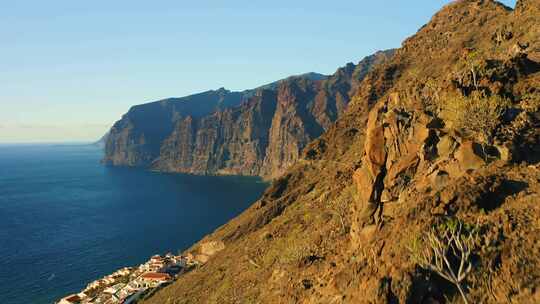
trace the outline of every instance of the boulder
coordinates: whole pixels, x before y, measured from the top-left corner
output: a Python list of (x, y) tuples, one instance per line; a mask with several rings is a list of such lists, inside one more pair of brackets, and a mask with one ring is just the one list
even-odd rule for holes
[(369, 201), (371, 194), (373, 191), (373, 183), (374, 179), (366, 167), (362, 165), (362, 167), (356, 170), (353, 175), (353, 179), (356, 185), (361, 202), (365, 202)]
[(454, 152), (456, 149), (458, 144), (457, 143), (454, 139), (454, 138), (448, 135), (444, 136), (442, 136), (437, 144), (437, 152), (439, 157), (443, 158), (447, 158), (451, 156)]
[(413, 142), (419, 144), (420, 144), (424, 143), (429, 136), (430, 134), (430, 129), (425, 126), (426, 125), (421, 124), (417, 124), (413, 127), (413, 131), (414, 132), (410, 133), (409, 139)]
[(386, 110), (386, 105), (383, 103), (376, 107), (370, 112), (366, 130), (366, 139), (364, 148), (365, 154), (362, 160), (362, 167), (354, 172), (353, 179), (357, 186), (362, 203), (367, 202), (378, 202), (382, 189), (383, 168), (386, 163), (387, 153), (385, 144), (384, 129), (382, 118)]
[(369, 165), (370, 171), (373, 175), (377, 175), (381, 167), (385, 165), (387, 153), (386, 152), (384, 133), (384, 129), (383, 126), (376, 126), (376, 127), (368, 131), (368, 136), (366, 139), (366, 147), (365, 147), (367, 163)]
[(388, 186), (391, 186), (396, 178), (401, 174), (417, 166), (420, 160), (417, 153), (412, 152), (407, 155), (397, 160), (388, 170), (387, 174), (387, 178)]
[(371, 111), (366, 130), (365, 153), (365, 163), (368, 167), (372, 175), (376, 176), (380, 172), (380, 168), (385, 165), (387, 154), (385, 145), (384, 126), (380, 116), (385, 112), (385, 105), (383, 104)]
[(477, 169), (485, 165), (485, 162), (483, 158), (477, 154), (480, 146), (472, 141), (464, 141), (455, 153), (455, 158), (458, 160), (460, 167), (463, 171), (467, 171), (473, 169)]

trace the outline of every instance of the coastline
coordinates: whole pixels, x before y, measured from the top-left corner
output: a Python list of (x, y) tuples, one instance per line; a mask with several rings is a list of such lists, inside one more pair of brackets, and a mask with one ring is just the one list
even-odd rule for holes
[(205, 262), (189, 253), (185, 255), (173, 255), (171, 252), (164, 255), (155, 254), (148, 261), (135, 267), (124, 267), (112, 273), (90, 283), (80, 292), (68, 295), (55, 302), (55, 304), (127, 304), (132, 303), (154, 293), (161, 288), (172, 283), (180, 276)]
[(83, 290), (88, 283), (112, 273), (125, 266), (136, 266), (146, 261), (155, 253), (163, 254), (186, 249), (249, 207), (267, 187), (256, 178), (246, 177), (215, 177), (174, 174), (157, 174), (138, 169), (108, 168), (100, 165), (101, 149), (92, 146), (50, 145), (29, 145), (25, 146), (10, 146), (0, 150), (0, 163), (3, 169), (0, 175), (1, 212), (7, 215), (0, 225), (3, 243), (0, 249), (3, 258), (0, 264), (0, 292), (3, 304), (37, 303), (50, 304), (69, 294)]

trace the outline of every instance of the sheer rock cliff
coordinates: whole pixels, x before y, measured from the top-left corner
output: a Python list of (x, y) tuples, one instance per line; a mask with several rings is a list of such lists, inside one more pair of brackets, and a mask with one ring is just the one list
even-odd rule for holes
[(271, 178), (278, 176), (299, 158), (300, 152), (309, 142), (322, 134), (343, 113), (362, 80), (374, 64), (388, 60), (394, 53), (390, 50), (367, 57), (356, 65), (351, 63), (337, 70), (335, 74), (328, 76), (312, 73), (292, 77), (252, 90), (241, 92), (231, 92), (224, 89), (206, 92), (182, 98), (173, 98), (133, 107), (111, 128), (106, 145), (104, 162), (111, 165), (143, 167), (161, 171), (200, 174), (227, 174), (260, 176)]

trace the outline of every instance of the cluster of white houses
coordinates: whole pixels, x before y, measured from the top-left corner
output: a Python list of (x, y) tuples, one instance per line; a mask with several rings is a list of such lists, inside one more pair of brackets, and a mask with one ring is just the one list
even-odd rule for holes
[(91, 283), (80, 293), (70, 295), (61, 299), (57, 304), (127, 304), (134, 303), (142, 296), (146, 294), (153, 289), (161, 287), (171, 282), (188, 269), (200, 263), (192, 255), (182, 256), (168, 254), (164, 256), (157, 255), (152, 256), (150, 260), (136, 268), (126, 267)]

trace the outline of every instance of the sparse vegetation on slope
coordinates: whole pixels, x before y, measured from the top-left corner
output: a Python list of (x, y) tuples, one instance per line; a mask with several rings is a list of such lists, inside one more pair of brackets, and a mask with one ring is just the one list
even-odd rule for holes
[[(470, 303), (540, 303), (540, 115), (538, 108), (540, 81), (540, 3), (536, 0), (519, 0), (515, 10), (493, 1), (461, 0), (447, 5), (412, 37), (406, 40), (390, 61), (376, 66), (362, 81), (346, 112), (320, 137), (306, 146), (301, 160), (270, 186), (261, 199), (245, 212), (201, 241), (222, 240), (226, 248), (210, 258), (209, 262), (158, 293), (144, 303), (209, 303), (461, 303), (460, 287)], [(463, 260), (457, 259), (441, 272), (454, 271), (453, 283), (422, 267), (410, 255), (411, 238), (421, 236), (447, 218), (473, 224), (479, 231), (474, 250), (465, 250)], [(458, 119), (445, 116), (444, 111), (450, 101), (463, 104)], [(479, 54), (473, 66), (465, 63), (472, 49)], [(337, 211), (337, 203), (348, 204), (348, 212)], [(195, 253), (200, 250), (200, 243), (187, 250)], [(464, 261), (465, 272), (459, 270), (459, 261)], [(485, 131), (489, 141), (478, 135)], [(459, 101), (453, 101), (447, 96), (458, 96)], [(489, 151), (487, 159), (481, 150)]]

